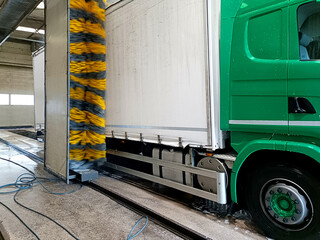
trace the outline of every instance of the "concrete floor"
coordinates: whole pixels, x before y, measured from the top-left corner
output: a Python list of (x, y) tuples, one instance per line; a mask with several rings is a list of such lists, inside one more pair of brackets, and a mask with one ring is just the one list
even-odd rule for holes
[(248, 221), (236, 220), (233, 218), (219, 218), (212, 214), (205, 214), (182, 204), (142, 189), (106, 176), (100, 176), (94, 183), (104, 187), (110, 191), (115, 192), (130, 200), (150, 209), (150, 210), (171, 220), (176, 222), (204, 235), (210, 239), (219, 240), (251, 240), (255, 239), (258, 240), (267, 238), (258, 233), (255, 229), (250, 226)]
[[(38, 186), (32, 189), (23, 191), (18, 194), (18, 201), (53, 218), (66, 227), (73, 233), (81, 239), (125, 239), (133, 226), (140, 216), (103, 195), (89, 188), (85, 187), (72, 194), (59, 196), (46, 193)], [(96, 183), (144, 206), (162, 215), (205, 235), (210, 239), (232, 240), (267, 239), (248, 226), (248, 222), (225, 218), (221, 219), (209, 214), (204, 214), (181, 204), (147, 191), (109, 177), (100, 176)], [(11, 208), (38, 234), (41, 239), (72, 239), (64, 231), (48, 220), (17, 205), (13, 200), (13, 194), (9, 195), (0, 195), (0, 200)], [(34, 239), (33, 235), (6, 209), (0, 206), (0, 230), (6, 239)], [(43, 165), (33, 161), (5, 145), (0, 143), (0, 157), (8, 158), (27, 167), (38, 175), (53, 178), (43, 169)], [(149, 222), (148, 227), (136, 239), (181, 239), (155, 223)], [(18, 175), (26, 171), (17, 166), (0, 160), (0, 186), (14, 181)], [(0, 137), (5, 136), (7, 141), (13, 142), (34, 152), (41, 152), (41, 147), (37, 141), (4, 131), (0, 131)], [(48, 183), (47, 185), (52, 191), (64, 192), (79, 187), (75, 185), (68, 185), (61, 183)]]
[[(10, 131), (1, 130), (0, 133), (0, 138), (13, 144), (24, 150), (29, 152), (41, 158), (44, 158), (44, 143), (37, 141), (28, 137), (22, 136), (14, 133), (8, 132)], [(1, 148), (0, 150), (1, 152)]]
[[(85, 187), (75, 193), (68, 195), (52, 195), (47, 193), (38, 186), (29, 190), (21, 191), (17, 196), (18, 201), (53, 218), (81, 239), (126, 239), (128, 234), (135, 223), (141, 216), (120, 205), (103, 195), (89, 188)], [(17, 205), (13, 200), (13, 194), (8, 195), (0, 195), (0, 201), (6, 204), (15, 212), (38, 234), (41, 239), (73, 239), (57, 226), (48, 220)], [(6, 239), (35, 239), (33, 235), (6, 209), (0, 205), (0, 230)], [(10, 159), (27, 167), (41, 177), (54, 177), (43, 170), (43, 166), (33, 161), (0, 143), (0, 156)], [(135, 239), (181, 239), (160, 226), (149, 221), (148, 227)], [(0, 160), (0, 185), (7, 184), (15, 181), (16, 177), (25, 171), (17, 166)], [(54, 191), (60, 192), (69, 191), (79, 186), (75, 185), (68, 185), (61, 182), (59, 183), (47, 183), (46, 186)]]

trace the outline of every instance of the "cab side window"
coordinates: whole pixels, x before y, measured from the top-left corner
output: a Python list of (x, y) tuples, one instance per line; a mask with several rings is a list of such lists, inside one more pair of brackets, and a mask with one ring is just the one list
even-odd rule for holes
[(305, 61), (320, 60), (320, 4), (315, 2), (304, 4), (298, 8), (298, 24), (299, 40), (300, 60)]

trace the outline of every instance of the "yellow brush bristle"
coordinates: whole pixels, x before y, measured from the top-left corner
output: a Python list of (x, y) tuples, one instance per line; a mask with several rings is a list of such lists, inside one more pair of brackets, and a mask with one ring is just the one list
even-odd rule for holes
[[(71, 13), (74, 9), (74, 17), (70, 21), (70, 29), (71, 39), (78, 39), (81, 41), (75, 41), (70, 43), (70, 52), (71, 56), (70, 67), (70, 78), (71, 82), (70, 93), (71, 104), (70, 115), (70, 121), (73, 121), (70, 125), (70, 136), (69, 140), (70, 146), (70, 160), (74, 160), (78, 161), (87, 160), (92, 161), (105, 158), (105, 135), (104, 131), (105, 127), (105, 120), (103, 116), (106, 108), (105, 104), (104, 93), (106, 86), (106, 80), (104, 76), (106, 69), (105, 57), (106, 49), (103, 41), (105, 38), (105, 31), (102, 25), (105, 20), (105, 8), (100, 8), (98, 2), (93, 0), (89, 1), (83, 0), (70, 0)], [(79, 13), (88, 16), (78, 16)], [(84, 40), (88, 36), (88, 41)]]

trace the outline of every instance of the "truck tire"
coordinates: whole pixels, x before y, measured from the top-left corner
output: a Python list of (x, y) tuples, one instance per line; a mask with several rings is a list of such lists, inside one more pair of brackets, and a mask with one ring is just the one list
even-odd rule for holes
[(267, 236), (277, 240), (286, 239), (320, 239), (320, 181), (307, 170), (293, 167), (288, 165), (280, 165), (272, 166), (264, 165), (251, 172), (248, 177), (247, 186), (245, 192), (245, 198), (247, 207), (251, 214), (255, 223), (264, 231)]

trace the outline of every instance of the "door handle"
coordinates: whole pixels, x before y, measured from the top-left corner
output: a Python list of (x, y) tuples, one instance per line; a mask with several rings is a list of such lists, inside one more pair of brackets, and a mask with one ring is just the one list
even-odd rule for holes
[(316, 111), (315, 109), (308, 99), (301, 97), (289, 97), (288, 100), (288, 109), (289, 113), (302, 114), (300, 113), (308, 114), (312, 114), (316, 113)]

